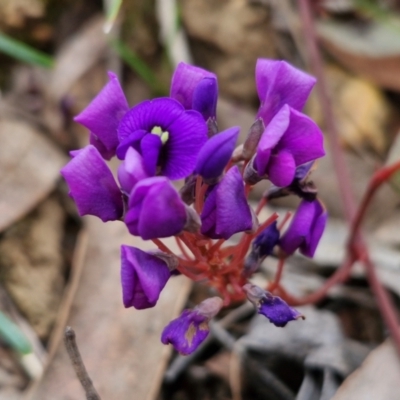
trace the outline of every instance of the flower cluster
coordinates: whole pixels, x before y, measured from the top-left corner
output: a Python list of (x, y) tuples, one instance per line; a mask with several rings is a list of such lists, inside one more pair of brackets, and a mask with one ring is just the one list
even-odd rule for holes
[[(218, 94), (217, 76), (200, 68), (181, 63), (173, 75), (169, 97), (145, 101), (130, 108), (117, 77), (110, 72), (109, 81), (97, 96), (75, 119), (90, 131), (90, 144), (82, 149), (71, 152), (72, 159), (61, 171), (70, 188), (70, 195), (75, 201), (80, 215), (94, 215), (105, 221), (122, 220), (131, 234), (153, 242), (158, 248), (151, 252), (124, 245), (121, 249), (121, 277), (124, 306), (143, 309), (155, 306), (164, 287), (173, 275), (183, 274), (194, 280), (204, 280), (218, 292), (220, 296), (207, 299), (191, 310), (186, 310), (163, 330), (161, 341), (166, 344), (171, 343), (181, 354), (190, 354), (208, 335), (208, 321), (216, 315), (222, 307), (246, 297), (275, 325), (281, 327), (302, 316), (282, 299), (270, 293), (280, 289), (280, 272), (266, 290), (250, 284), (249, 280), (264, 259), (276, 251), (282, 261), (297, 250), (309, 257), (313, 256), (326, 224), (327, 214), (321, 202), (317, 199), (315, 186), (307, 179), (316, 159), (324, 155), (323, 136), (317, 125), (301, 111), (315, 83), (314, 78), (283, 61), (259, 59), (256, 68), (256, 83), (261, 106), (244, 143), (237, 147), (240, 127), (232, 127), (223, 131), (218, 130), (216, 110)], [(303, 199), (288, 228), (281, 234), (284, 224), (277, 225), (277, 214), (272, 215), (266, 221), (258, 222), (258, 215), (268, 199), (294, 193)], [(254, 212), (247, 197), (255, 183), (266, 179), (273, 183)], [(176, 238), (181, 254), (175, 255), (160, 239), (172, 236)], [(116, 179), (105, 161), (115, 156), (121, 161)], [(243, 233), (236, 245), (225, 242), (237, 233)], [(179, 191), (175, 188), (178, 180), (185, 180)]]

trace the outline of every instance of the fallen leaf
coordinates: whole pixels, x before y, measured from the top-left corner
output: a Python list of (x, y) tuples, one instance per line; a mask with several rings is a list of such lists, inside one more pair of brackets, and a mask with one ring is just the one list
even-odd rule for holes
[[(331, 65), (326, 65), (325, 70), (326, 78), (329, 88), (331, 96), (333, 110), (338, 130), (342, 142), (346, 147), (358, 152), (363, 149), (373, 149), (377, 155), (381, 155), (385, 152), (387, 145), (387, 129), (389, 125), (391, 114), (391, 107), (379, 89), (374, 85), (368, 81), (362, 78), (354, 76), (335, 66)], [(310, 116), (323, 128), (324, 119), (323, 121), (321, 106), (315, 91), (309, 101), (307, 107)]]
[(61, 47), (56, 56), (53, 74), (49, 84), (49, 94), (56, 100), (61, 100), (67, 93), (74, 83), (80, 78), (98, 62), (100, 57), (105, 54), (108, 46), (106, 36), (103, 31), (104, 21), (104, 17), (98, 16), (88, 21), (81, 30), (77, 32)]
[(398, 400), (400, 391), (400, 383), (399, 379), (400, 373), (400, 362), (399, 357), (391, 341), (388, 340), (370, 353), (360, 368), (359, 368), (346, 379), (335, 395), (331, 400)]
[(40, 132), (32, 126), (21, 121), (1, 119), (0, 124), (0, 194), (0, 232), (28, 213), (54, 189), (56, 183), (60, 176), (59, 171), (66, 162), (66, 158), (59, 149)]
[(353, 23), (330, 21), (319, 21), (317, 25), (317, 29), (319, 37), (325, 49), (342, 64), (354, 72), (367, 78), (379, 85), (389, 89), (396, 90), (400, 90), (400, 74), (398, 73), (400, 66), (400, 31), (398, 27), (393, 27), (388, 22), (372, 21), (365, 25), (358, 25)]
[[(132, 399), (132, 392), (137, 399), (151, 400), (156, 398), (172, 348), (161, 344), (160, 338), (163, 327), (181, 311), (191, 287), (191, 282), (182, 276), (171, 279), (162, 293), (156, 307), (146, 310), (124, 309), (120, 284), (120, 244), (134, 245), (144, 249), (154, 248), (151, 242), (144, 242), (130, 236), (122, 223), (115, 222), (104, 224), (98, 220), (90, 217), (83, 220), (87, 223), (89, 241), (80, 283), (73, 301), (68, 323), (75, 331), (83, 360), (97, 390), (104, 399)], [(34, 400), (58, 399), (63, 400), (83, 397), (83, 391), (75, 375), (62, 343), (61, 343), (40, 384), (32, 389), (27, 398)]]
[(46, 340), (53, 326), (62, 294), (65, 279), (64, 262), (61, 251), (64, 232), (65, 214), (61, 206), (55, 197), (49, 197), (26, 218), (20, 221), (5, 232), (0, 243), (0, 255), (1, 281), (13, 299), (18, 308), (26, 318), (41, 339)]

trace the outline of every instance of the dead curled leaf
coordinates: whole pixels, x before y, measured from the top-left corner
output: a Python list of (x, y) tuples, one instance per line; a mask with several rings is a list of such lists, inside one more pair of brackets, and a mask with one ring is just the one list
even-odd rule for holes
[(0, 232), (11, 225), (30, 211), (53, 190), (56, 183), (59, 178), (59, 171), (66, 162), (66, 158), (58, 148), (52, 143), (39, 131), (32, 126), (20, 121), (14, 120), (0, 119), (0, 126), (0, 213)]
[(400, 74), (398, 73), (400, 66), (400, 29), (389, 24), (377, 21), (370, 22), (366, 25), (361, 27), (354, 24), (330, 21), (320, 21), (317, 26), (320, 40), (326, 50), (342, 64), (354, 72), (368, 78), (373, 82), (388, 89), (396, 90), (400, 90)]
[(397, 353), (391, 341), (387, 340), (370, 354), (359, 368), (346, 379), (335, 395), (331, 400), (356, 400), (360, 399), (365, 400), (396, 400), (399, 398), (400, 386), (399, 375), (400, 377), (400, 361)]
[[(78, 338), (78, 345), (88, 372), (102, 398), (126, 400), (132, 399), (132, 392), (135, 398), (147, 400), (155, 399), (158, 393), (165, 367), (173, 348), (161, 344), (160, 337), (163, 327), (181, 311), (191, 287), (191, 281), (182, 276), (171, 279), (163, 291), (156, 307), (146, 310), (124, 309), (120, 284), (120, 244), (127, 244), (137, 246), (144, 250), (155, 248), (151, 242), (144, 242), (129, 235), (124, 224), (115, 222), (105, 224), (91, 216), (83, 220), (87, 224), (88, 248), (84, 258), (80, 281), (72, 303), (70, 316), (67, 323), (74, 329)], [(39, 400), (55, 399), (64, 400), (82, 397), (82, 390), (71, 366), (64, 347), (61, 343), (42, 380), (26, 397), (31, 400)]]

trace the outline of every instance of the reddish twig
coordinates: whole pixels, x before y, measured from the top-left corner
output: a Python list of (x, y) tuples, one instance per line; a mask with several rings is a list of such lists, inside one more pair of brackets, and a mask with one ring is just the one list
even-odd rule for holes
[(64, 337), (64, 341), (67, 351), (69, 357), (75, 372), (85, 392), (86, 398), (88, 400), (100, 400), (100, 397), (97, 392), (93, 385), (92, 381), (88, 374), (83, 362), (76, 342), (76, 338), (74, 330), (71, 327), (67, 326), (65, 330)]
[[(356, 204), (354, 198), (349, 174), (345, 162), (343, 153), (340, 146), (339, 136), (328, 93), (323, 68), (322, 59), (318, 47), (314, 23), (310, 4), (310, 0), (299, 0), (299, 4), (300, 12), (303, 23), (306, 42), (310, 57), (313, 70), (319, 82), (317, 88), (332, 150), (333, 163), (338, 180), (339, 187), (345, 214), (347, 220), (351, 226), (351, 239), (349, 247), (355, 256), (362, 259), (367, 272), (368, 280), (371, 288), (377, 300), (381, 312), (396, 346), (397, 350), (400, 356), (400, 341), (399, 324), (395, 310), (384, 288), (378, 278), (373, 264), (370, 259), (367, 248), (359, 232), (359, 228), (367, 207), (376, 189), (368, 190), (358, 212), (356, 210)], [(371, 183), (374, 184), (374, 178)]]

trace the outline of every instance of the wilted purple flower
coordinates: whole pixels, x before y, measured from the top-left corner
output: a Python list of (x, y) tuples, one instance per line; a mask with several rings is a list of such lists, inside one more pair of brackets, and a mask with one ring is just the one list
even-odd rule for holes
[(109, 159), (114, 155), (119, 142), (117, 132), (117, 128), (120, 121), (124, 114), (128, 111), (129, 107), (117, 77), (113, 72), (108, 73), (110, 80), (86, 108), (78, 115), (73, 119), (77, 122), (83, 125), (90, 130), (90, 143), (96, 147), (104, 159)]
[(133, 187), (141, 180), (149, 177), (145, 169), (143, 159), (141, 155), (133, 148), (129, 148), (126, 154), (125, 160), (121, 163), (118, 169), (118, 179), (123, 190), (127, 195), (129, 195)]
[(274, 246), (278, 243), (280, 234), (277, 226), (277, 222), (275, 221), (264, 229), (254, 240), (252, 246), (253, 250), (257, 252), (260, 257), (266, 257), (272, 254)]
[(321, 203), (317, 200), (310, 202), (303, 200), (300, 204), (292, 220), (290, 225), (279, 241), (279, 245), (286, 254), (290, 255), (300, 248), (300, 252), (306, 256), (313, 257), (317, 246), (322, 235), (327, 221), (327, 213)]
[(323, 136), (321, 131), (312, 119), (285, 104), (270, 122), (266, 128), (260, 140), (254, 162), (254, 166), (260, 176), (268, 175), (268, 177), (273, 184), (280, 187), (284, 187), (290, 185), (294, 179), (297, 167), (308, 162), (323, 156), (325, 153), (323, 147)]
[(249, 254), (246, 258), (244, 263), (244, 267), (242, 275), (245, 277), (249, 277), (255, 272), (256, 272), (264, 259), (268, 256), (272, 254), (274, 246), (278, 244), (280, 233), (277, 227), (277, 222), (275, 221), (263, 230), (254, 240), (252, 244), (252, 248)]
[(201, 175), (205, 181), (213, 181), (217, 179), (222, 175), (223, 171), (230, 159), (234, 149), (240, 129), (239, 127), (232, 127), (210, 138), (202, 148), (199, 153), (195, 169), (195, 174)]
[(142, 180), (136, 184), (131, 193), (129, 198), (128, 211), (125, 217), (125, 222), (130, 233), (134, 235), (140, 236), (145, 240), (172, 236), (180, 233), (184, 228), (187, 221), (187, 216), (186, 207), (175, 188), (172, 185), (166, 177), (153, 177)]
[(283, 61), (267, 59), (258, 59), (256, 67), (256, 83), (258, 95), (261, 103), (257, 116), (262, 118), (266, 126), (282, 107), (286, 104), (295, 109), (301, 111), (312, 89), (316, 82), (315, 78)]
[(210, 118), (216, 118), (216, 109), (218, 94), (218, 85), (216, 75), (204, 69), (180, 62), (177, 67), (172, 78), (170, 96), (181, 103), (187, 111), (191, 109), (198, 111), (202, 114), (205, 121), (206, 121)]
[(78, 211), (81, 216), (89, 214), (99, 217), (104, 222), (120, 219), (123, 213), (123, 205), (122, 194), (115, 181), (114, 177), (97, 149), (93, 145), (89, 145), (84, 148), (75, 152), (71, 152), (74, 157), (60, 172), (65, 179), (70, 189), (69, 193), (77, 205)]
[(120, 159), (124, 159), (128, 148), (132, 146), (143, 156), (144, 165), (148, 175), (153, 176), (157, 173), (164, 175), (171, 179), (180, 179), (188, 175), (193, 171), (199, 151), (207, 140), (207, 126), (200, 113), (193, 110), (185, 111), (182, 105), (172, 98), (159, 98), (151, 101), (145, 101), (134, 107), (125, 114), (118, 128), (120, 143), (117, 149), (117, 155)]
[(123, 295), (123, 303), (126, 308), (131, 307), (138, 309), (143, 309), (153, 307), (157, 302), (161, 292), (171, 275), (170, 269), (165, 261), (153, 254), (150, 254), (134, 247), (123, 245), (121, 248), (121, 279)]
[(275, 296), (253, 284), (247, 284), (242, 287), (248, 298), (258, 310), (258, 313), (264, 315), (273, 324), (278, 327), (284, 327), (289, 322), (304, 317), (301, 313), (291, 307), (283, 300), (279, 297)]
[(180, 317), (170, 322), (164, 329), (161, 338), (162, 344), (172, 344), (176, 350), (185, 355), (189, 354), (196, 350), (199, 345), (205, 340), (209, 332), (208, 322), (212, 318), (219, 312), (224, 302), (218, 297), (214, 297), (205, 300), (192, 310), (184, 310)]
[(230, 168), (222, 180), (212, 188), (206, 199), (201, 216), (202, 223), (201, 230), (202, 234), (214, 239), (221, 238), (227, 239), (236, 233), (244, 231), (251, 230), (253, 225), (252, 216), (249, 206), (246, 199), (242, 177), (237, 166)]

